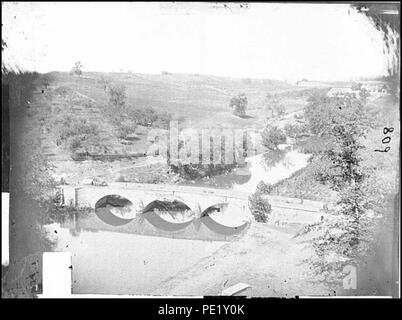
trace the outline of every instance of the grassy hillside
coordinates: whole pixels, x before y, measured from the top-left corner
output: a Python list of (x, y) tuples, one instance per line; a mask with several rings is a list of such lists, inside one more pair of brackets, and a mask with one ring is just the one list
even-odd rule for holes
[[(170, 112), (176, 119), (184, 120), (193, 127), (215, 127), (226, 126), (239, 128), (253, 126), (263, 118), (261, 114), (266, 93), (279, 93), (299, 88), (283, 82), (267, 80), (235, 79), (203, 75), (177, 74), (168, 74), (154, 75), (119, 73), (86, 73), (81, 77), (73, 77), (66, 73), (53, 72), (47, 75), (52, 86), (65, 86), (83, 94), (93, 99), (99, 104), (107, 104), (107, 95), (102, 86), (102, 79), (126, 86), (127, 90), (127, 104), (132, 107), (139, 108), (147, 108), (151, 107), (157, 110)], [(242, 92), (246, 93), (248, 100), (248, 119), (240, 119), (232, 115), (232, 110), (228, 107), (231, 97)]]
[[(287, 94), (301, 89), (284, 82), (268, 80), (235, 79), (204, 75), (176, 74), (167, 74), (153, 75), (126, 73), (85, 73), (80, 77), (61, 72), (53, 72), (39, 76), (35, 84), (34, 96), (29, 105), (29, 112), (36, 120), (42, 131), (41, 136), (44, 151), (54, 163), (56, 175), (66, 175), (69, 182), (79, 181), (85, 177), (97, 176), (108, 181), (113, 181), (125, 177), (130, 177), (130, 181), (143, 181), (145, 176), (141, 173), (148, 164), (145, 158), (118, 160), (119, 155), (138, 153), (143, 155), (149, 148), (148, 134), (154, 127), (137, 124), (134, 135), (129, 139), (119, 136), (119, 123), (112, 122), (107, 111), (109, 107), (109, 96), (105, 87), (106, 82), (113, 85), (123, 85), (126, 89), (126, 104), (130, 109), (155, 110), (155, 112), (169, 112), (173, 119), (180, 120), (180, 127), (204, 128), (263, 129), (268, 115), (264, 101), (267, 94), (279, 94), (288, 114), (303, 108), (306, 102), (305, 92), (298, 94)], [(71, 135), (89, 145), (100, 144), (101, 148), (94, 153), (116, 157), (116, 161), (92, 161), (88, 163), (73, 161), (71, 147), (74, 142)], [(243, 118), (233, 115), (233, 111), (229, 106), (230, 98), (240, 93), (245, 93), (248, 99), (247, 116)], [(167, 181), (177, 177), (166, 177)], [(154, 180), (152, 174), (148, 179)], [(160, 168), (154, 171), (160, 173)], [(63, 136), (68, 138), (63, 141)]]

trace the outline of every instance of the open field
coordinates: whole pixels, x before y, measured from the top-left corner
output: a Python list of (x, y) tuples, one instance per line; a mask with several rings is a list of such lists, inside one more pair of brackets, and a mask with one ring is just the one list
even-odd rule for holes
[[(126, 86), (127, 90), (127, 105), (136, 108), (147, 108), (151, 107), (159, 111), (166, 111), (173, 114), (174, 118), (184, 121), (183, 125), (199, 128), (231, 127), (236, 128), (254, 127), (263, 124), (264, 117), (260, 110), (264, 110), (264, 99), (267, 94), (281, 93), (301, 89), (285, 82), (269, 80), (233, 79), (213, 76), (182, 74), (152, 75), (120, 73), (87, 73), (82, 77), (73, 77), (66, 73), (51, 73), (47, 75), (53, 87), (68, 87), (93, 99), (100, 105), (107, 104), (107, 95), (100, 84), (102, 79)], [(247, 118), (242, 119), (232, 115), (232, 111), (229, 107), (230, 98), (240, 93), (245, 93), (248, 99)], [(303, 105), (303, 101), (291, 99), (283, 102), (287, 107), (287, 111), (291, 112)]]

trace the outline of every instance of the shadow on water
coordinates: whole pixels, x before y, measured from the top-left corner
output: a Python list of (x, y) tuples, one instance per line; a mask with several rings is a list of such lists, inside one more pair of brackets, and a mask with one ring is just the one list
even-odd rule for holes
[(145, 219), (155, 227), (164, 231), (176, 231), (184, 229), (190, 225), (193, 221), (192, 220), (187, 222), (181, 223), (173, 223), (161, 218), (158, 214), (153, 211), (152, 211), (145, 213)]
[[(187, 205), (180, 201), (176, 200), (171, 201), (167, 201), (155, 200), (145, 207), (142, 213), (144, 218), (150, 223), (157, 228), (164, 231), (176, 231), (184, 229), (188, 226), (193, 222), (192, 218), (193, 214), (191, 210)], [(177, 220), (178, 217), (182, 217), (186, 214), (190, 214), (190, 219), (187, 221), (177, 221), (179, 222), (168, 221), (160, 216), (162, 214), (169, 215), (172, 220)]]
[(120, 217), (115, 214), (116, 209), (120, 216), (124, 216), (126, 212), (129, 212), (132, 205), (132, 203), (127, 199), (117, 195), (109, 195), (102, 198), (96, 203), (95, 208), (95, 213), (99, 219), (108, 224), (114, 226), (119, 226), (124, 225), (132, 221), (135, 217), (129, 218), (124, 218)]
[(224, 235), (235, 235), (240, 233), (244, 231), (248, 224), (248, 222), (238, 226), (226, 226), (214, 220), (210, 215), (212, 215), (215, 213), (225, 211), (227, 208), (227, 204), (219, 204), (217, 205), (211, 206), (204, 211), (201, 215), (200, 221), (213, 232), (218, 233)]
[[(116, 232), (122, 231), (127, 232), (146, 234), (149, 227), (140, 222), (144, 220), (157, 229), (150, 234), (159, 230), (162, 232), (173, 233), (180, 231), (182, 235), (187, 238), (193, 233), (195, 238), (205, 234), (207, 238), (214, 235), (229, 236), (241, 234), (249, 224), (245, 223), (237, 226), (230, 226), (224, 225), (218, 221), (214, 220), (214, 214), (219, 212), (222, 213), (228, 209), (227, 204), (218, 204), (210, 207), (204, 211), (200, 218), (196, 218), (193, 211), (185, 204), (179, 200), (167, 201), (155, 200), (145, 207), (137, 216), (126, 218), (116, 215), (117, 210), (129, 210), (126, 208), (131, 208), (131, 202), (124, 198), (118, 196), (110, 195), (99, 200), (96, 205), (95, 212), (95, 216), (104, 223), (112, 227), (116, 227)], [(200, 229), (200, 225), (205, 225), (206, 229)], [(77, 222), (87, 220), (78, 218)], [(208, 230), (212, 233), (208, 237)], [(74, 231), (75, 236), (79, 235), (79, 229), (76, 235)], [(73, 222), (76, 228), (77, 223)]]

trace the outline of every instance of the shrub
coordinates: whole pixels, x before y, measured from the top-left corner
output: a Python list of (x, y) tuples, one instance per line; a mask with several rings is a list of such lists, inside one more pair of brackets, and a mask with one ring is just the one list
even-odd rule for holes
[(130, 120), (125, 120), (120, 124), (119, 129), (119, 138), (123, 139), (127, 139), (131, 134), (135, 133), (136, 129), (136, 124), (134, 121)]
[(272, 208), (267, 199), (264, 199), (259, 191), (256, 191), (255, 193), (250, 196), (249, 197), (248, 202), (249, 200), (249, 208), (256, 221), (259, 222), (265, 223), (269, 221), (271, 215), (272, 209)]
[(262, 138), (262, 144), (267, 148), (272, 150), (276, 150), (278, 149), (278, 145), (281, 144), (286, 143), (286, 136), (282, 130), (280, 128), (267, 126), (263, 131), (261, 134)]
[(164, 129), (168, 129), (172, 117), (169, 113), (164, 111), (160, 112), (151, 107), (149, 108), (133, 108), (129, 110), (129, 117), (134, 120), (138, 124), (144, 126), (151, 127), (151, 126)]
[(264, 181), (260, 181), (257, 186), (257, 192), (258, 192), (262, 194), (270, 194), (272, 192), (273, 188), (273, 186), (269, 183), (265, 183)]
[(124, 107), (125, 106), (126, 98), (126, 87), (123, 85), (113, 84), (115, 85), (109, 85), (108, 88), (109, 102), (111, 106), (120, 109)]
[(78, 119), (70, 115), (68, 115), (58, 124), (59, 130), (57, 141), (56, 140), (57, 145), (66, 144), (72, 153), (85, 153), (102, 152), (106, 147), (103, 143), (99, 135), (100, 133), (98, 126), (94, 123), (89, 122), (84, 119)]

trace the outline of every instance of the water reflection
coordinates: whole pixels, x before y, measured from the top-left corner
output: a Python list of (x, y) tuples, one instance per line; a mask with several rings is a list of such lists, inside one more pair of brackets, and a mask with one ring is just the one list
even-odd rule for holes
[(221, 188), (247, 192), (251, 193), (255, 191), (257, 185), (261, 180), (267, 183), (273, 184), (279, 181), (287, 178), (296, 171), (301, 169), (306, 166), (310, 155), (299, 152), (295, 150), (289, 150), (288, 146), (286, 149), (271, 150), (246, 159), (246, 166), (237, 168), (231, 172), (209, 178), (209, 177), (197, 180), (187, 181), (181, 182), (180, 185), (187, 185), (205, 187)]
[(245, 230), (248, 224), (244, 219), (245, 217), (240, 210), (233, 210), (233, 207), (227, 203), (224, 203), (211, 206), (204, 211), (201, 216), (200, 221), (205, 225), (211, 230), (217, 233), (227, 235), (232, 235), (240, 233)]
[(233, 185), (233, 190), (251, 193), (255, 191), (259, 182), (262, 181), (265, 183), (274, 184), (282, 180), (290, 177), (295, 172), (303, 168), (308, 164), (309, 154), (301, 153), (295, 150), (290, 151), (282, 150), (276, 150), (248, 158), (247, 162), (251, 177), (246, 183)]
[(162, 237), (148, 236), (99, 230), (95, 232), (82, 228), (78, 236), (72, 236), (68, 228), (55, 224), (45, 226), (56, 241), (55, 251), (72, 251), (73, 293), (122, 294), (151, 294), (161, 282), (196, 263), (200, 259), (210, 255), (225, 243), (221, 241), (189, 240), (183, 239), (173, 239)]
[(104, 222), (110, 225), (117, 226), (123, 225), (128, 223), (132, 221), (135, 217), (135, 213), (132, 207), (133, 205), (129, 200), (118, 195), (108, 195), (98, 200), (95, 206), (95, 214)]

